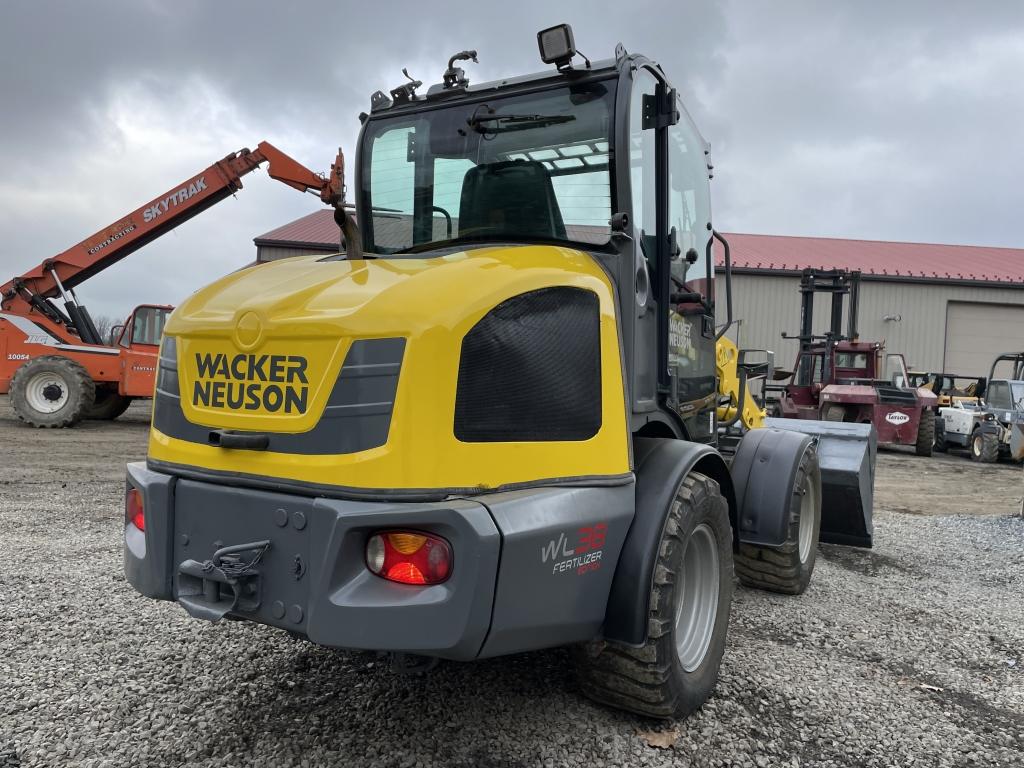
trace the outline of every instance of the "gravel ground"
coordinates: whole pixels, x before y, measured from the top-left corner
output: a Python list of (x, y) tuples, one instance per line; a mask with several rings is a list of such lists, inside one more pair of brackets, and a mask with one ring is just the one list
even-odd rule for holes
[(980, 466), (960, 457), (921, 459), (904, 453), (879, 455), (875, 550), (823, 546), (810, 591), (796, 599), (737, 589), (727, 650), (716, 693), (701, 711), (681, 723), (655, 724), (593, 705), (578, 694), (565, 650), (543, 652), (471, 664), (443, 664), (425, 678), (396, 677), (377, 656), (328, 651), (263, 627), (226, 623), (215, 626), (189, 619), (179, 607), (137, 597), (121, 575), (120, 528), (124, 462), (144, 456), (147, 411), (136, 407), (115, 423), (87, 423), (70, 432), (33, 431), (18, 424), (0, 399), (0, 766), (478, 766), (482, 768), (571, 765), (788, 766), (1024, 766), (1024, 522), (1013, 515), (1020, 504), (1022, 474), (1016, 465)]

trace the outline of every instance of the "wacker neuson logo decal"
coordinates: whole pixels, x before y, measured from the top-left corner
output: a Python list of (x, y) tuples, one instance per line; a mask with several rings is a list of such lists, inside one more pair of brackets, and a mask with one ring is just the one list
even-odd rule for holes
[(144, 210), (143, 217), (145, 222), (150, 222), (168, 211), (171, 206), (176, 207), (207, 188), (204, 177), (201, 176), (189, 184), (182, 187), (163, 199), (155, 202)]
[(231, 356), (223, 354), (195, 354), (198, 376), (193, 389), (193, 406), (240, 410), (305, 414), (308, 402), (307, 358), (294, 355), (269, 355), (239, 354)]

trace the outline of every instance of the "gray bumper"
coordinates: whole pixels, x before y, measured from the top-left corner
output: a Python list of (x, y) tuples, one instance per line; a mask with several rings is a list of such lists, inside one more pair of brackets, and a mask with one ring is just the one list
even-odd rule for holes
[[(124, 554), (126, 578), (140, 594), (153, 598), (188, 602), (189, 562), (202, 563), (221, 547), (260, 540), (272, 542), (259, 561), (250, 594), (229, 616), (267, 624), (303, 634), (317, 644), (345, 648), (415, 653), (464, 660), (588, 640), (600, 634), (615, 564), (633, 513), (633, 484), (609, 488), (546, 488), (435, 502), (376, 502), (306, 497), (177, 478), (147, 469), (144, 463), (128, 464), (128, 484), (143, 492), (146, 532), (125, 524)], [(442, 584), (422, 587), (395, 584), (374, 576), (364, 566), (365, 541), (383, 527), (429, 531), (448, 539), (455, 556), (451, 577)], [(580, 552), (580, 530), (602, 524), (600, 547)]]

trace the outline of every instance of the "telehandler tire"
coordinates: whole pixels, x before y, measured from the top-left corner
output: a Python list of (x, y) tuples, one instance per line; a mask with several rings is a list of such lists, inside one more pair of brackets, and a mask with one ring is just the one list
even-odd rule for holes
[(93, 420), (112, 420), (123, 414), (131, 404), (133, 398), (120, 395), (111, 389), (96, 387), (94, 404), (87, 414), (85, 418)]
[(71, 359), (56, 355), (47, 355), (30, 360), (19, 368), (12, 378), (9, 392), (12, 406), (18, 418), (30, 425), (39, 428), (64, 428), (77, 424), (93, 406), (96, 391), (95, 384), (83, 366)]
[(817, 455), (809, 449), (802, 457), (796, 473), (790, 506), (790, 523), (786, 542), (778, 547), (741, 544), (735, 560), (737, 574), (741, 583), (746, 586), (779, 593), (796, 595), (804, 592), (811, 580), (816, 560), (822, 509), (820, 472)]
[(581, 646), (576, 652), (576, 664), (582, 691), (592, 700), (642, 715), (664, 719), (682, 717), (702, 706), (713, 690), (724, 651), (733, 590), (732, 536), (727, 504), (716, 481), (694, 471), (684, 479), (672, 503), (661, 538), (650, 595), (646, 644), (637, 648), (609, 641), (597, 641)]
[(931, 457), (935, 444), (935, 415), (930, 411), (926, 410), (921, 413), (915, 446), (915, 451), (916, 455), (924, 457)]
[(976, 429), (973, 433), (971, 439), (971, 459), (984, 463), (994, 463), (998, 461), (999, 455), (999, 443), (997, 435), (990, 433), (983, 433), (980, 429)]

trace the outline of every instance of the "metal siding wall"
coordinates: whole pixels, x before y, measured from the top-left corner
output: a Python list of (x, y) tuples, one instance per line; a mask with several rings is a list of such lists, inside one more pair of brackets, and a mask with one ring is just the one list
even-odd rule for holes
[[(914, 369), (941, 370), (944, 356), (947, 305), (949, 301), (1024, 305), (1024, 290), (1020, 287), (996, 288), (862, 281), (860, 298), (859, 331), (863, 340), (885, 340), (887, 351), (903, 353), (909, 366)], [(797, 333), (799, 328), (799, 278), (778, 276), (736, 275), (733, 281), (734, 316), (744, 320), (738, 331), (740, 347), (769, 349), (776, 352), (776, 365), (792, 367), (798, 346), (796, 340), (782, 340), (781, 332)], [(825, 293), (815, 296), (815, 332), (823, 331), (829, 322), (830, 298)], [(993, 333), (1006, 337), (1008, 348), (1024, 347), (1024, 329), (993, 328)], [(719, 322), (724, 322), (724, 284), (718, 279), (719, 298)], [(883, 321), (885, 315), (901, 315), (901, 321)], [(737, 331), (728, 334), (737, 341)]]

